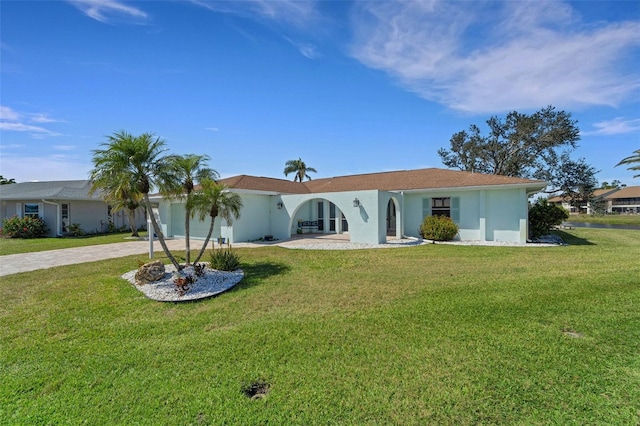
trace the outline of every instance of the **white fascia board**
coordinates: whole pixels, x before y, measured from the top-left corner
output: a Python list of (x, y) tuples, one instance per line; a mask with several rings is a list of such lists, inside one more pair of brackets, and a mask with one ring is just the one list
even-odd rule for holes
[(448, 191), (457, 192), (479, 190), (506, 189), (517, 189), (524, 188), (529, 193), (539, 192), (547, 186), (546, 182), (538, 184), (531, 183), (527, 184), (512, 184), (490, 185), (465, 186), (461, 187), (450, 187), (428, 188), (404, 190), (391, 190), (386, 192), (401, 192), (408, 193), (431, 192), (437, 192)]

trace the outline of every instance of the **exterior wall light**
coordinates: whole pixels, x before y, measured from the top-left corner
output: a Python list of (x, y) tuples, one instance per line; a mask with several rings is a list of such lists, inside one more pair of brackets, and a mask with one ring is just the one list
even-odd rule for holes
[(283, 205), (283, 204), (282, 202), (278, 202), (277, 204), (277, 208), (280, 209), (282, 209)]
[(357, 208), (358, 207), (360, 207), (360, 202), (357, 197), (353, 201), (353, 206)]

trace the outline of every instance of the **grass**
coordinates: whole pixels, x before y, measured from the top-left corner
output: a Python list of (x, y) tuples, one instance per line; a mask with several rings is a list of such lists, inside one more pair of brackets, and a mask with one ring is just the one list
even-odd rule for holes
[(581, 214), (577, 215), (571, 215), (567, 221), (569, 222), (592, 223), (604, 224), (619, 225), (631, 225), (640, 226), (640, 215), (620, 215), (616, 214), (608, 215), (594, 215)]
[[(640, 423), (640, 239), (637, 231), (577, 229), (560, 233), (573, 244), (567, 247), (527, 248), (436, 245), (382, 250), (328, 251), (289, 250), (277, 247), (238, 250), (247, 276), (234, 290), (212, 299), (188, 304), (166, 304), (150, 301), (118, 276), (137, 266), (137, 256), (0, 278), (0, 424), (417, 424), (584, 424), (631, 425)], [(254, 381), (268, 382), (271, 390), (265, 399), (250, 400), (241, 391)]]
[[(60, 249), (115, 243), (118, 242), (135, 241), (124, 239), (130, 236), (130, 232), (124, 233), (117, 233), (98, 235), (89, 235), (78, 237), (47, 238), (23, 239), (0, 238), (0, 256), (4, 255)], [(147, 236), (147, 232), (140, 232), (141, 237)]]

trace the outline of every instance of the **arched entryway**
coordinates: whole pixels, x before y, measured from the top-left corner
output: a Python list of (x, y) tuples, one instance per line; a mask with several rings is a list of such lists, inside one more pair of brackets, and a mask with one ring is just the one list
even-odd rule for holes
[(337, 204), (325, 198), (315, 198), (304, 202), (296, 209), (290, 223), (290, 230), (291, 234), (339, 234), (348, 233), (349, 229), (349, 224), (344, 212)]

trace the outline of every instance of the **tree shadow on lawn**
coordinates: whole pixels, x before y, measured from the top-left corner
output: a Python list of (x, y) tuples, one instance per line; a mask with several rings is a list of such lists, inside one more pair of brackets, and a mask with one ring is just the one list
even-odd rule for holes
[(585, 239), (576, 237), (577, 236), (559, 230), (555, 230), (552, 234), (559, 236), (566, 243), (570, 245), (595, 245), (595, 244)]
[(241, 267), (245, 274), (244, 279), (234, 287), (231, 291), (246, 289), (259, 284), (264, 280), (272, 276), (279, 275), (288, 272), (291, 268), (287, 265), (281, 263), (271, 262), (261, 262), (249, 264), (242, 264)]

